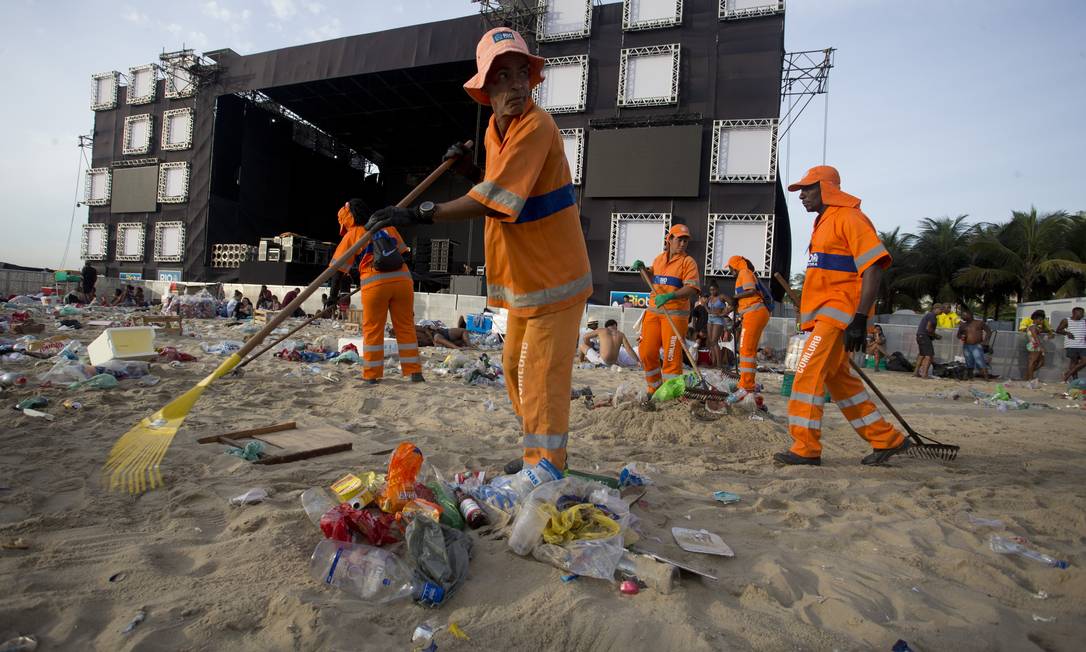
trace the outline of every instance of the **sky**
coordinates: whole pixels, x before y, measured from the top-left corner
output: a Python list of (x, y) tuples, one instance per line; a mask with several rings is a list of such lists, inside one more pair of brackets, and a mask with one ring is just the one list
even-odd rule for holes
[[(1005, 220), (1013, 210), (1086, 210), (1086, 190), (1081, 165), (1086, 147), (1086, 45), (1080, 31), (1086, 20), (1086, 2), (1066, 0), (1024, 3), (1019, 0), (788, 0), (786, 16), (786, 51), (838, 48), (827, 95), (816, 98), (779, 146), (781, 173), (786, 182), (798, 179), (808, 167), (823, 163), (823, 137), (826, 124), (826, 162), (840, 169), (844, 190), (863, 199), (863, 208), (879, 230), (914, 231), (920, 218), (968, 214), (973, 221)], [(476, 13), (478, 6), (467, 0), (246, 0), (135, 1), (3, 0), (0, 16), (0, 81), (8, 91), (0, 105), (3, 145), (0, 149), (0, 262), (60, 268), (76, 201), (82, 200), (83, 178), (76, 176), (81, 154), (77, 136), (91, 132), (94, 117), (89, 107), (90, 75), (156, 61), (160, 51), (191, 47), (200, 52), (228, 47), (243, 54)], [(793, 238), (792, 272), (802, 271), (812, 220), (792, 193), (789, 200)], [(65, 266), (79, 268), (79, 237), (88, 209), (77, 207)]]

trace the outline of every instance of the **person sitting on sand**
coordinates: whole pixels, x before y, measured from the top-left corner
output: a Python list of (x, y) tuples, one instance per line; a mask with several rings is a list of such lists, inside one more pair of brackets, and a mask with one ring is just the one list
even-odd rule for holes
[(419, 346), (427, 347), (432, 346), (455, 349), (475, 348), (469, 338), (468, 331), (463, 328), (447, 328), (429, 324), (425, 325), (416, 325), (415, 328)]
[(144, 290), (141, 286), (140, 288), (136, 288), (134, 300), (134, 305), (138, 307), (147, 307), (148, 303), (145, 297)]
[(237, 305), (235, 309), (234, 318), (237, 319), (248, 319), (253, 317), (253, 306), (251, 302), (248, 298), (243, 297)]
[[(637, 367), (641, 365), (633, 348), (626, 335), (618, 329), (617, 320), (611, 319), (605, 322), (604, 328), (598, 328), (583, 335), (579, 348), (581, 356), (593, 364), (611, 366), (617, 364), (624, 367)], [(592, 345), (592, 340), (599, 340), (599, 352), (595, 350)]]
[(120, 306), (124, 303), (125, 297), (124, 290), (119, 288), (114, 291), (114, 295), (109, 301), (107, 305), (117, 307), (115, 306)]
[(272, 307), (273, 295), (266, 285), (262, 285), (261, 289), (259, 293), (256, 308), (261, 309), (271, 309)]

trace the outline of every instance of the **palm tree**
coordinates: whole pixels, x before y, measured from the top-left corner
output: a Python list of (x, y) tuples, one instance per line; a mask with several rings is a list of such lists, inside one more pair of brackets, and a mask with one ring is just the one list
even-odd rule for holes
[(1081, 254), (1069, 249), (1069, 238), (1082, 237), (1076, 229), (1081, 229), (1076, 220), (1063, 211), (1039, 215), (1034, 207), (1028, 212), (1013, 211), (1011, 222), (996, 228), (986, 227), (973, 241), (971, 248), (977, 259), (956, 275), (954, 280), (961, 285), (988, 288), (1015, 283), (1018, 302), (1028, 302), (1044, 292), (1044, 286), (1054, 288), (1072, 278), (1081, 279), (1086, 273), (1086, 267)]
[(903, 291), (900, 281), (903, 277), (909, 274), (911, 262), (911, 247), (917, 237), (907, 233), (901, 234), (899, 226), (892, 231), (886, 232), (879, 232), (879, 236), (884, 246), (894, 262), (884, 273), (877, 301), (878, 307), (877, 312), (884, 313), (891, 313), (900, 308), (916, 309), (920, 305), (917, 300)]
[(911, 263), (896, 282), (899, 288), (909, 291), (916, 297), (927, 295), (937, 302), (957, 302), (962, 296), (954, 282), (957, 273), (969, 263), (970, 243), (974, 228), (965, 223), (968, 215), (960, 215), (955, 218), (923, 218), (918, 233), (910, 243)]

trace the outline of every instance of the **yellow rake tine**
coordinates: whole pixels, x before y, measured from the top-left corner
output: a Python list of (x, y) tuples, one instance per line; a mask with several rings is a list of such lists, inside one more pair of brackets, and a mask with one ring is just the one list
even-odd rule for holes
[(139, 456), (130, 463), (128, 473), (128, 477), (129, 493), (143, 493), (146, 484), (144, 478), (147, 471), (147, 462), (154, 457), (156, 441), (152, 440), (142, 447)]

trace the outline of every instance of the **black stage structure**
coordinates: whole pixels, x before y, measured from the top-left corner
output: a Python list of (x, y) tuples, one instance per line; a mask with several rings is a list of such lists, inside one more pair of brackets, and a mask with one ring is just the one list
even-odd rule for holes
[[(475, 73), (474, 46), (496, 16), (478, 15), (241, 56), (231, 50), (165, 53), (153, 67), (150, 90), (142, 67), (94, 76), (95, 121), (92, 167), (87, 176), (88, 225), (84, 227), (83, 255), (109, 277), (127, 273), (148, 279), (303, 284), (321, 267), (286, 262), (217, 266), (216, 246), (256, 247), (260, 239), (291, 231), (319, 241), (337, 241), (336, 211), (348, 197), (361, 196), (377, 207), (397, 201), (438, 163), (449, 143), (470, 138), (481, 144), (490, 112), (471, 101), (460, 86)], [(660, 250), (666, 225), (685, 222), (693, 233), (690, 251), (706, 276), (719, 275), (729, 253), (745, 253), (765, 275), (788, 272), (791, 244), (787, 210), (776, 166), (777, 121), (780, 116), (784, 26), (783, 2), (768, 2), (759, 10), (724, 14), (730, 0), (673, 0), (679, 22), (658, 16), (639, 24), (629, 2), (597, 6), (589, 0), (550, 0), (568, 21), (570, 2), (585, 4), (585, 28), (558, 35), (545, 3), (533, 16), (540, 28), (530, 41), (547, 63), (548, 86), (538, 89), (537, 102), (552, 112), (563, 133), (575, 179), (594, 277), (593, 303), (609, 303), (611, 292), (642, 291), (641, 279), (628, 268), (633, 259)], [(416, 274), (427, 290), (441, 285), (465, 263), (483, 264), (482, 223), (424, 227), (405, 234), (417, 253)], [(435, 202), (455, 198), (471, 187), (467, 180), (449, 175), (426, 194)]]

